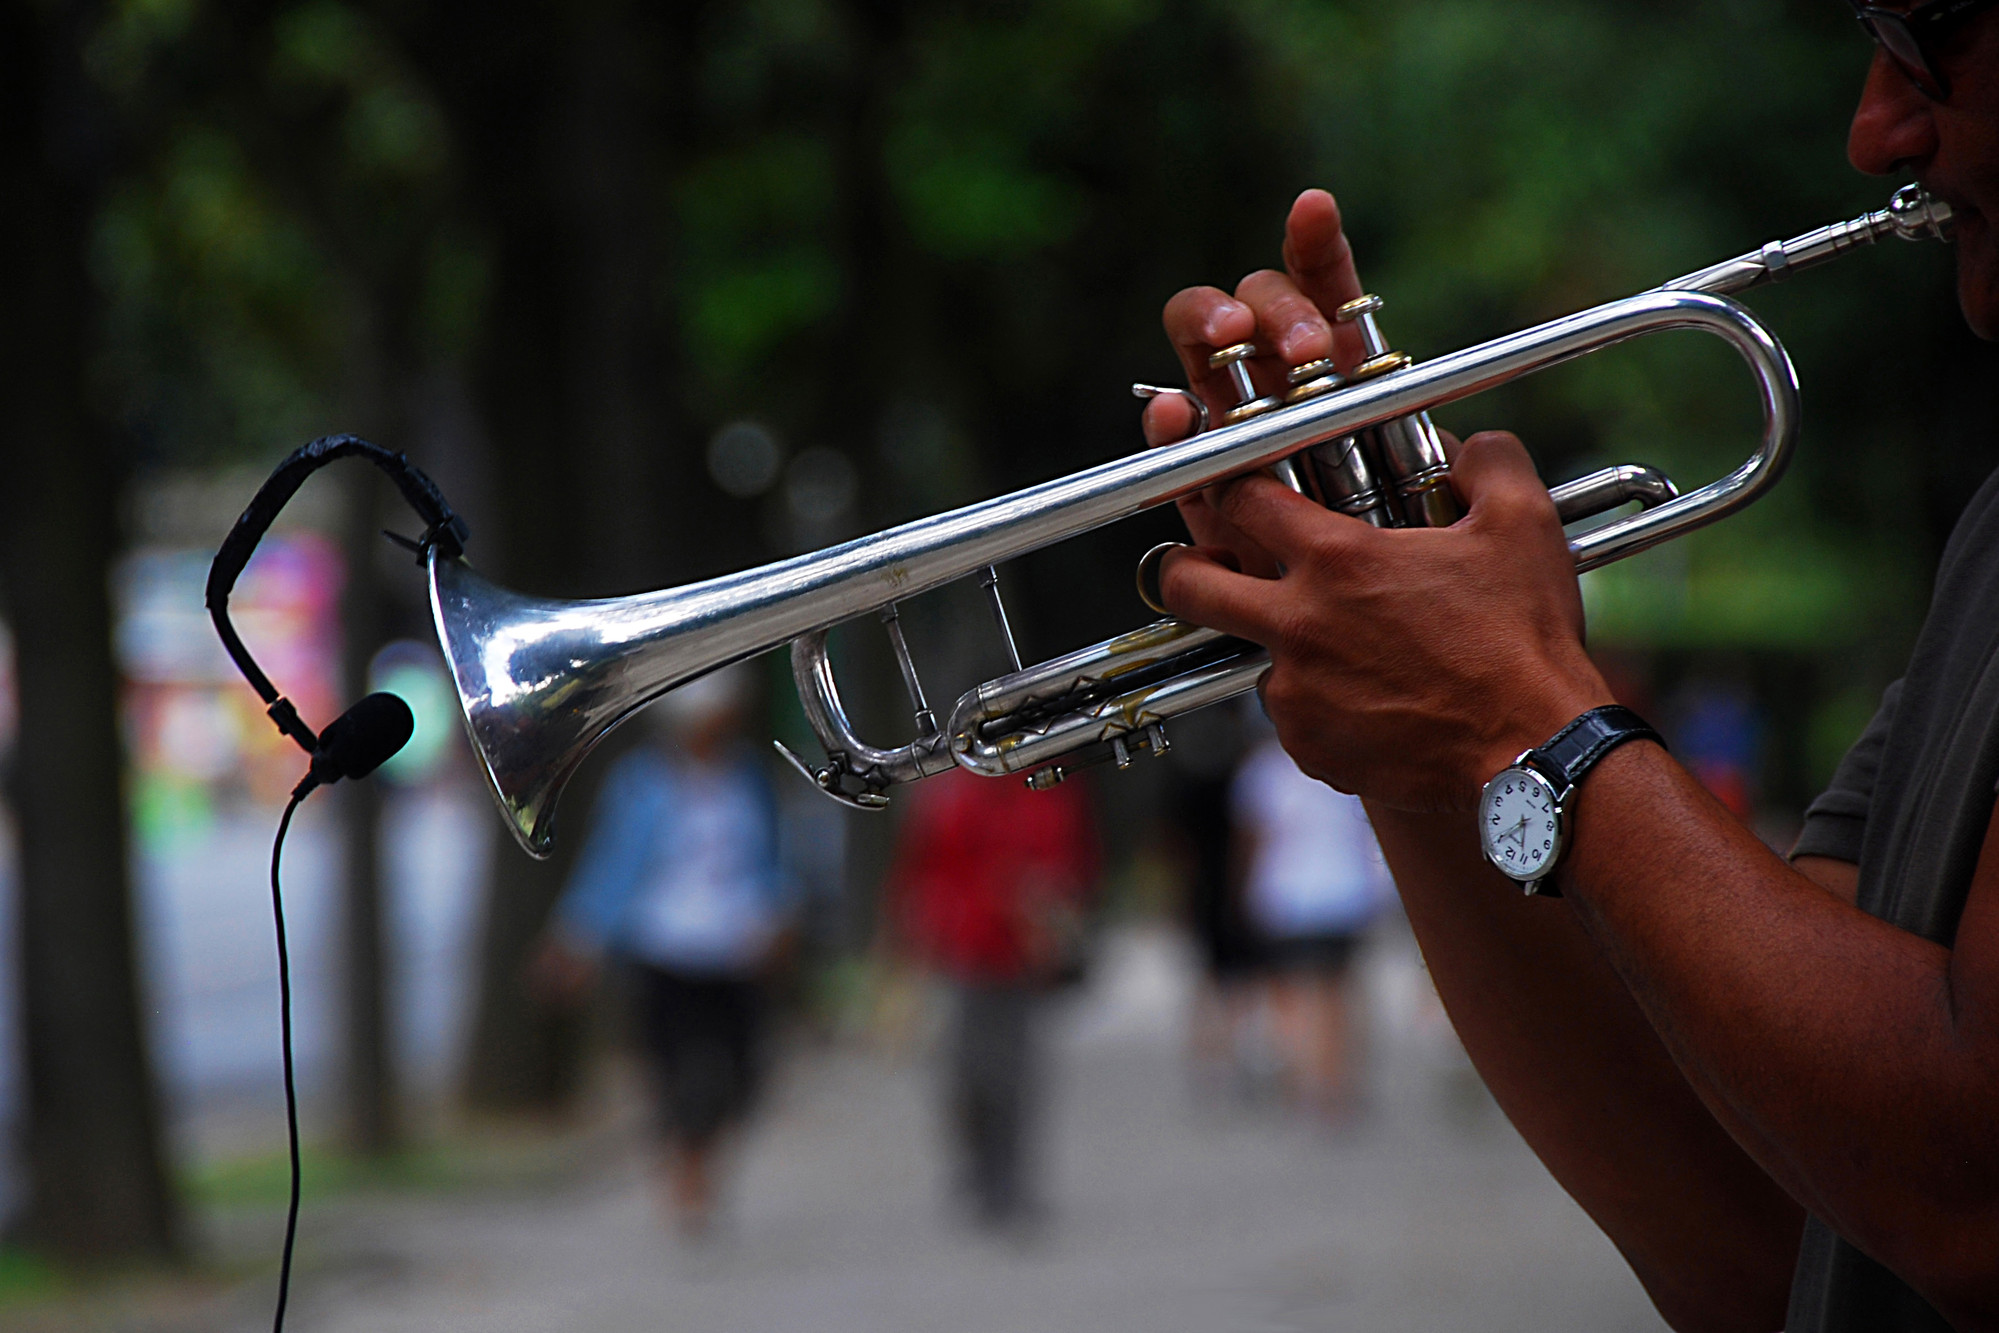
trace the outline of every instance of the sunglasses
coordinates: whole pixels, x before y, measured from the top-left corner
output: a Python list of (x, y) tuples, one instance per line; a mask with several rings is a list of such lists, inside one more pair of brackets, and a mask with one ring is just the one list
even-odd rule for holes
[(1934, 101), (1947, 101), (1952, 88), (1938, 61), (1936, 49), (1969, 20), (1999, 0), (1930, 0), (1908, 11), (1898, 11), (1851, 0), (1856, 17), (1870, 35), (1919, 90)]

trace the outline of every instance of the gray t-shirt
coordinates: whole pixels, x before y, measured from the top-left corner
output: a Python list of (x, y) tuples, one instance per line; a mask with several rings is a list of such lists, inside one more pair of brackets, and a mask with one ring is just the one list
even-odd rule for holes
[[(1875, 718), (1841, 763), (1829, 788), (1810, 807), (1792, 855), (1826, 855), (1859, 864), (1858, 907), (1881, 919), (1947, 947), (1952, 945), (1993, 810), (1999, 770), (1999, 525), (1999, 474), (1993, 475), (1970, 501), (1945, 550), (1929, 612), (1903, 679), (1888, 688)], [(1807, 1223), (1791, 1293), (1786, 1333), (1863, 1333), (1946, 1330), (1950, 1327), (1921, 1296), (1813, 1217)]]

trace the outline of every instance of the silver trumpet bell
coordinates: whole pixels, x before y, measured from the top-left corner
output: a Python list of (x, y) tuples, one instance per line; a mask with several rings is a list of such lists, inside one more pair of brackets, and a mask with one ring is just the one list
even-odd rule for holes
[[(1048, 786), (1081, 763), (1164, 753), (1169, 718), (1251, 690), (1268, 664), (1260, 647), (1168, 619), (1030, 667), (975, 687), (938, 724), (902, 640), (896, 602), (981, 573), (1009, 653), (1013, 653), (994, 566), (1260, 467), (1325, 503), (1384, 526), (1447, 522), (1456, 515), (1430, 409), (1638, 336), (1675, 329), (1702, 330), (1733, 347), (1751, 371), (1763, 419), (1756, 449), (1730, 474), (1684, 497), (1666, 477), (1646, 467), (1613, 467), (1552, 490), (1565, 523), (1636, 501), (1640, 511), (1592, 528), (1571, 539), (1579, 570), (1637, 553), (1738, 511), (1777, 483), (1799, 432), (1797, 380), (1781, 343), (1750, 311), (1725, 297), (1887, 236), (1942, 236), (1950, 210), (1907, 186), (1886, 209), (1777, 243), (1648, 291), (1421, 363), (1387, 350), (1374, 323), (1375, 297), (1339, 313), (1361, 323), (1370, 356), (1347, 376), (1322, 365), (1295, 369), (1287, 396), (1256, 397), (1238, 348), (1217, 353), (1246, 395), (1218, 428), (1013, 493), (741, 573), (626, 598), (574, 601), (528, 598), (493, 585), (460, 558), (428, 557), (432, 614), (468, 731), (502, 812), (524, 850), (546, 857), (563, 785), (608, 731), (655, 698), (716, 668), (790, 644), (795, 683), (826, 760), (812, 765), (779, 745), (788, 760), (829, 796), (861, 809), (886, 805), (886, 789), (958, 766), (986, 775), (1025, 774), (1031, 786)], [(870, 614), (885, 621), (915, 711), (915, 739), (891, 750), (866, 745), (847, 721), (825, 646), (831, 627)]]

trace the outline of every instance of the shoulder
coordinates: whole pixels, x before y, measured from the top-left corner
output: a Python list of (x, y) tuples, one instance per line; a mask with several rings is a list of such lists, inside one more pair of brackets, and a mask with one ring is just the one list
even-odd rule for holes
[(1939, 571), (1939, 587), (1954, 572), (1965, 566), (1987, 570), (1999, 563), (1999, 470), (1995, 470), (1976, 491), (1960, 515), (1945, 546)]

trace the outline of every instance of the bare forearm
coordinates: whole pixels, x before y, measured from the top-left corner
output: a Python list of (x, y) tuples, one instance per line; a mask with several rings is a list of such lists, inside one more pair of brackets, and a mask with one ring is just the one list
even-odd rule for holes
[(1581, 920), (1704, 1102), (1785, 1189), (1857, 1243), (1916, 1280), (1928, 1270), (1948, 1285), (1955, 1254), (1999, 1255), (1999, 1158), (1987, 1132), (1999, 1108), (1983, 970), (1835, 899), (1772, 855), (1655, 746), (1631, 746), (1607, 758), (1578, 795), (1575, 846), (1562, 880)]
[(1469, 816), (1420, 816), (1370, 805), (1370, 814), (1441, 998), (1473, 1062), (1505, 1112), (1555, 1176), (1615, 1241), (1669, 1319), (1684, 1326), (1770, 1328), (1780, 1324), (1802, 1219), (1801, 1212), (1724, 1132), (1681, 1076), (1644, 1014), (1567, 905), (1553, 900), (1528, 901), (1480, 857)]

